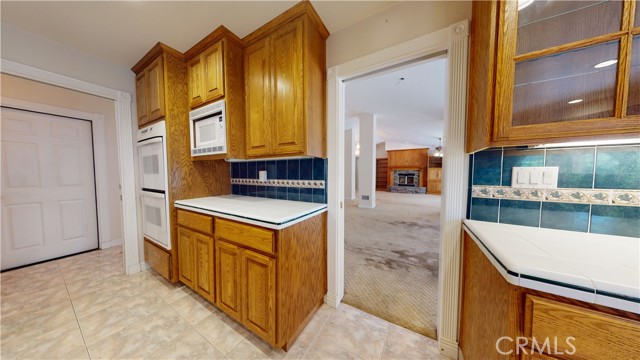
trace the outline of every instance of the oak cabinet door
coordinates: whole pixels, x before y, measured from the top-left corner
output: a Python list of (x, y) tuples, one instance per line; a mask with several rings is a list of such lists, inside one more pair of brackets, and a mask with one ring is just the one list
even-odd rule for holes
[(275, 315), (276, 311), (275, 296), (276, 288), (275, 284), (276, 280), (276, 260), (249, 250), (243, 250), (242, 255), (242, 284), (241, 282), (244, 306), (243, 304), (242, 322), (250, 329), (271, 342), (275, 342)]
[(241, 278), (241, 251), (239, 247), (216, 239), (216, 247), (215, 251), (216, 263), (216, 298), (219, 308), (237, 320), (241, 320), (241, 295), (239, 282)]
[(304, 88), (303, 37), (303, 21), (299, 19), (284, 26), (272, 35), (272, 52), (271, 57), (274, 63), (272, 76), (273, 82), (273, 135), (273, 154), (288, 154), (303, 153), (305, 149), (305, 135)]
[(194, 241), (196, 264), (195, 268), (196, 268), (197, 279), (195, 288), (198, 293), (213, 302), (215, 302), (214, 262), (214, 243), (213, 238), (198, 233), (194, 233)]
[(204, 70), (202, 78), (203, 96), (205, 97), (204, 101), (206, 102), (221, 98), (224, 94), (224, 74), (223, 51), (223, 43), (221, 41), (216, 43), (203, 52), (202, 59)]
[(188, 61), (187, 65), (188, 73), (188, 87), (189, 103), (191, 109), (203, 103), (204, 102), (203, 93), (203, 69), (201, 56), (197, 56), (192, 59)]
[(165, 116), (164, 78), (163, 57), (160, 56), (150, 64), (145, 71), (148, 77), (147, 100), (148, 113), (149, 121), (159, 119)]
[(146, 86), (147, 79), (146, 75), (144, 71), (136, 76), (136, 101), (137, 113), (138, 125), (141, 126), (149, 122), (148, 118), (147, 109), (147, 84)]
[(196, 276), (194, 245), (196, 233), (190, 230), (178, 226), (178, 252), (179, 278), (184, 284), (193, 289), (195, 284)]
[(248, 156), (260, 156), (270, 154), (270, 130), (271, 108), (270, 73), (269, 50), (269, 38), (245, 48), (245, 98), (247, 107), (246, 118), (246, 150)]

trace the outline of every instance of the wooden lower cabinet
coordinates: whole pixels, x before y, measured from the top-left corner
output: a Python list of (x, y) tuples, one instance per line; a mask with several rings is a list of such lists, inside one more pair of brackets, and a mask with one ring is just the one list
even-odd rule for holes
[(460, 330), (460, 348), (465, 360), (482, 359), (562, 360), (575, 359), (640, 359), (640, 347), (637, 342), (640, 337), (640, 314), (636, 314), (513, 285), (508, 283), (496, 269), (471, 237), (465, 231), (463, 242), (462, 299)]
[(215, 265), (217, 281), (216, 285), (217, 297), (217, 304), (219, 308), (237, 320), (241, 320), (241, 288), (240, 284), (241, 276), (241, 247), (216, 239), (216, 265)]
[(242, 279), (241, 283), (243, 304), (242, 321), (246, 326), (263, 338), (273, 343), (276, 339), (275, 324), (276, 309), (275, 305), (276, 287), (276, 260), (267, 256), (248, 250), (244, 250), (241, 255), (242, 263)]
[(326, 257), (326, 212), (283, 229), (275, 230), (178, 209), (178, 251), (180, 281), (213, 303), (217, 307), (273, 346), (287, 350), (293, 343), (322, 303), (327, 290)]

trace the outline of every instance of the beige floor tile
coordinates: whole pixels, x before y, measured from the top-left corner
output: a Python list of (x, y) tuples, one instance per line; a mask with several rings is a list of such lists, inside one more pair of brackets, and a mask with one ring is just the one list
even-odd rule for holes
[(0, 300), (0, 304), (2, 316), (10, 316), (15, 313), (19, 314), (22, 312), (28, 313), (52, 306), (65, 305), (70, 304), (69, 296), (65, 286), (63, 285), (53, 287), (37, 291), (26, 293), (15, 294), (11, 296), (3, 296)]
[(100, 341), (104, 338), (129, 326), (134, 323), (151, 314), (156, 313), (162, 309), (173, 311), (163, 300), (156, 296), (150, 297), (141, 297), (131, 298), (123, 303), (113, 305), (96, 312), (85, 315), (78, 314), (78, 321), (82, 330), (86, 343), (89, 347), (93, 344)]
[(331, 317), (336, 310), (326, 305), (322, 305), (300, 334), (284, 357), (284, 359), (290, 360), (297, 359), (302, 359), (313, 341), (317, 336), (329, 317)]
[(219, 351), (225, 356), (228, 354), (249, 334), (247, 330), (227, 316), (209, 315), (192, 326), (202, 335)]
[(393, 324), (390, 325), (382, 358), (384, 360), (417, 359), (440, 359), (440, 355), (437, 341)]
[(169, 307), (167, 306), (149, 315), (138, 319), (137, 321), (125, 328), (104, 338), (97, 342), (88, 346), (89, 354), (92, 359), (142, 359), (151, 355), (161, 347), (170, 342), (178, 336), (191, 328), (187, 322), (176, 313)]
[(172, 340), (162, 345), (153, 353), (146, 358), (150, 360), (167, 359), (219, 360), (218, 359), (222, 360), (226, 358), (218, 351), (201, 335), (194, 329), (190, 327), (178, 335)]
[(329, 357), (349, 358), (352, 355), (365, 359), (380, 359), (383, 351), (388, 327), (389, 323), (380, 319), (344, 304), (341, 304), (332, 316), (327, 321), (311, 345), (304, 358)]
[(230, 360), (251, 360), (274, 359), (282, 359), (288, 354), (280, 349), (276, 349), (255, 335), (252, 334), (247, 336), (247, 338), (241, 341), (226, 357)]
[(203, 298), (186, 287), (182, 287), (166, 298), (167, 303), (185, 319), (192, 324), (196, 323), (210, 315), (218, 316), (222, 313), (213, 306), (213, 305)]
[(2, 321), (2, 326), (0, 332), (4, 346), (14, 340), (19, 341), (25, 337), (33, 338), (50, 331), (54, 331), (59, 327), (63, 327), (72, 324), (77, 325), (76, 318), (71, 304), (69, 303), (39, 309), (35, 308), (31, 311), (25, 311), (15, 312), (10, 315), (3, 314)]
[(18, 359), (62, 359), (77, 353), (85, 347), (82, 335), (76, 322), (65, 325), (47, 326), (41, 329), (35, 329), (21, 334), (19, 339), (12, 339), (8, 341), (2, 340), (2, 358), (10, 358), (14, 357)]

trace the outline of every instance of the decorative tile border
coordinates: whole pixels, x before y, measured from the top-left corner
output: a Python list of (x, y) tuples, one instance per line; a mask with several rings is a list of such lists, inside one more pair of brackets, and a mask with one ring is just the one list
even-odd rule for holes
[(471, 195), (475, 198), (489, 198), (532, 201), (541, 201), (571, 203), (612, 205), (629, 206), (640, 206), (640, 191), (636, 190), (596, 189), (578, 189), (572, 188), (542, 189), (517, 188), (497, 186), (473, 186)]
[(231, 185), (249, 185), (281, 187), (305, 188), (320, 189), (325, 189), (325, 180), (297, 180), (275, 179), (271, 179), (264, 181), (257, 179), (247, 179), (231, 178)]

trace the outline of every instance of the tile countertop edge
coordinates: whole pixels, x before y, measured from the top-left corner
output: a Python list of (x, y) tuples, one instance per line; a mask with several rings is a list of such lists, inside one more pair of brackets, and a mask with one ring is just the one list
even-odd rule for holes
[[(486, 243), (487, 242), (482, 240), (484, 234), (478, 234), (478, 230), (474, 232), (473, 225), (468, 219), (463, 222), (463, 227), (500, 274), (504, 277), (507, 282), (514, 285), (532, 289), (587, 302), (610, 307), (634, 313), (640, 314), (640, 299), (604, 291), (599, 291), (594, 285), (594, 288), (588, 288), (568, 282), (561, 282), (528, 275), (524, 273), (518, 273), (504, 264), (509, 262), (499, 258)], [(588, 279), (593, 283), (589, 277), (583, 276)]]
[(191, 211), (209, 215), (250, 224), (276, 230), (280, 230), (288, 227), (303, 221), (327, 211), (327, 207), (322, 208), (303, 215), (283, 223), (276, 224), (238, 215), (210, 210), (193, 206), (185, 205), (175, 202), (175, 207), (178, 208)]

